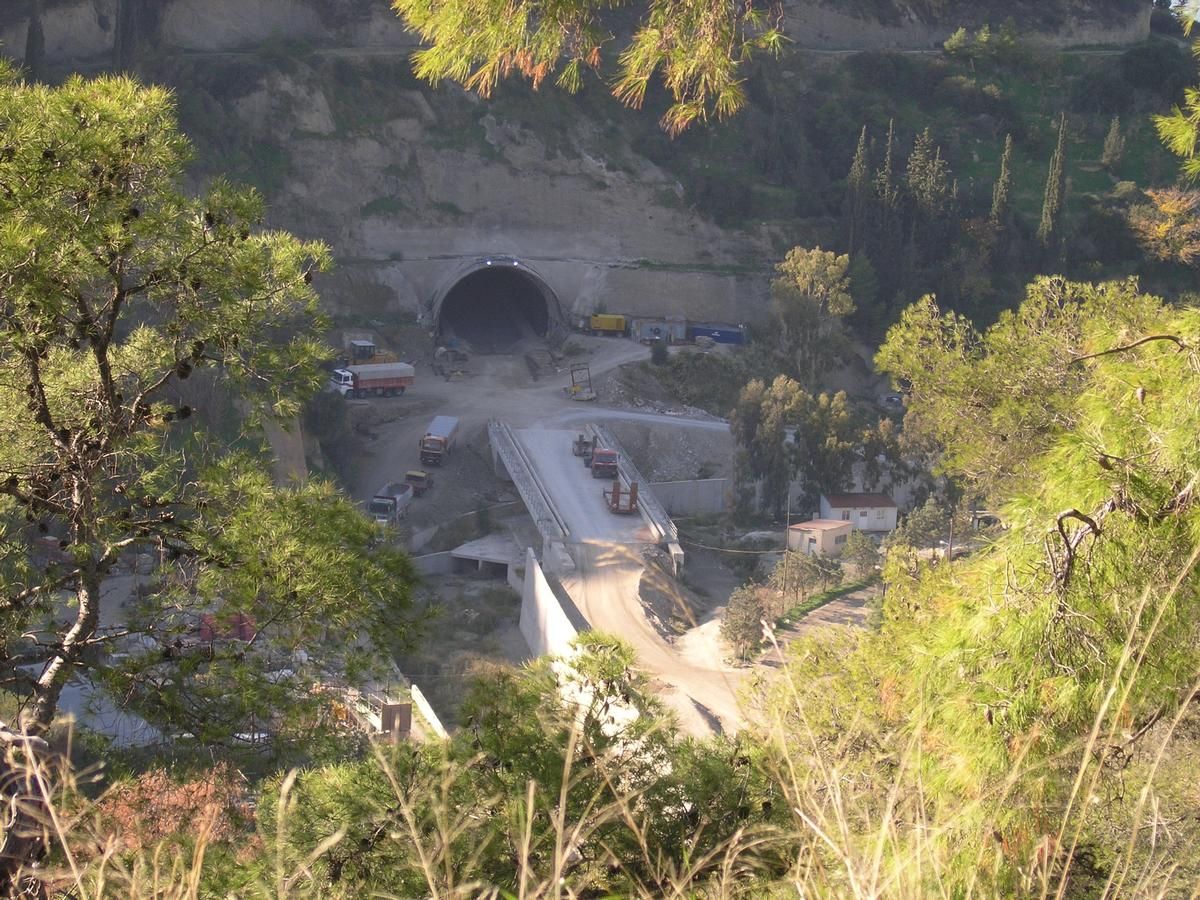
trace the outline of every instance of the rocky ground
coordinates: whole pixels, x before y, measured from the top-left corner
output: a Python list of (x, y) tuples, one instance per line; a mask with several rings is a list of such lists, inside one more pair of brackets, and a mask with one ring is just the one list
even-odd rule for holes
[(421, 689), (446, 727), (451, 729), (459, 724), (459, 705), (474, 679), (485, 676), (491, 667), (519, 665), (529, 659), (528, 647), (518, 628), (520, 596), (502, 581), (481, 577), (447, 576), (428, 580), (422, 588), (421, 603), (434, 614), (412, 648), (400, 650), (396, 655), (397, 664), (407, 677)]

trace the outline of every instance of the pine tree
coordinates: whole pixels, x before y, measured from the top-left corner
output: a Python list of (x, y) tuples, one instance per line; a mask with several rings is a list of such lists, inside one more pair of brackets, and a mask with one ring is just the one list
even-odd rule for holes
[(1112, 120), (1104, 142), (1101, 160), (1102, 165), (1110, 171), (1118, 165), (1123, 157), (1125, 148), (1125, 138), (1121, 131), (1119, 116), (1114, 116)]
[(736, 653), (743, 658), (761, 643), (762, 638), (764, 611), (758, 596), (757, 588), (752, 585), (745, 585), (735, 590), (730, 598), (720, 625), (721, 634), (734, 648)]
[(993, 229), (997, 231), (1002, 230), (1007, 224), (1010, 211), (1011, 175), (1011, 163), (1013, 147), (1013, 141), (1010, 133), (1006, 137), (1000, 165), (1000, 171), (993, 190), (992, 204), (989, 221)]
[(847, 178), (847, 193), (845, 202), (846, 236), (848, 249), (853, 254), (863, 245), (870, 186), (867, 129), (864, 125)]
[(1065, 113), (1060, 116), (1060, 123), (1056, 147), (1051, 159), (1045, 189), (1041, 219), (1037, 233), (1038, 242), (1048, 250), (1053, 250), (1061, 240), (1061, 232), (1065, 195), (1065, 154), (1066, 120)]

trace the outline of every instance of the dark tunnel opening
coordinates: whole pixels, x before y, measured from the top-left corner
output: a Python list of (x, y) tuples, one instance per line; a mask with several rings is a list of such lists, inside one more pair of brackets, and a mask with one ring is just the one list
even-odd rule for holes
[(472, 272), (456, 283), (445, 296), (440, 308), (438, 325), (442, 339), (456, 337), (466, 342), (475, 353), (509, 353), (524, 339), (545, 336), (548, 330), (552, 304), (556, 302), (548, 289), (532, 276), (516, 267), (502, 267), (498, 265)]

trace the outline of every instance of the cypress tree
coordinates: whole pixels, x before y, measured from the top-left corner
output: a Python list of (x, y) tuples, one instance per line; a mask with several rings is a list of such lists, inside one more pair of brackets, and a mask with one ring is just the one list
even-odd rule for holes
[(847, 225), (847, 246), (852, 254), (858, 250), (864, 241), (864, 231), (870, 185), (868, 162), (867, 128), (864, 124), (847, 178), (847, 191), (845, 210)]
[(1101, 160), (1102, 165), (1109, 170), (1113, 169), (1122, 159), (1125, 147), (1125, 139), (1121, 132), (1119, 116), (1114, 116), (1112, 120), (1104, 142)]
[(1038, 242), (1049, 251), (1061, 240), (1061, 223), (1063, 212), (1065, 188), (1065, 148), (1066, 120), (1064, 112), (1060, 117), (1060, 124), (1058, 138), (1055, 150), (1051, 158), (1045, 189), (1041, 219), (1037, 233)]
[(1011, 162), (1013, 147), (1012, 135), (1007, 134), (1000, 164), (1000, 171), (993, 190), (992, 204), (989, 219), (991, 225), (994, 230), (1001, 230), (1007, 225), (1010, 207), (1011, 179)]
[(894, 177), (894, 168), (893, 153), (895, 138), (894, 118), (889, 123), (885, 149), (884, 164), (876, 174), (875, 181), (876, 194), (887, 209), (894, 205), (898, 195)]
[(29, 20), (24, 57), (24, 66), (28, 72), (30, 79), (34, 81), (43, 79), (45, 64), (45, 42), (41, 16), (41, 0), (30, 0), (30, 7)]
[(894, 119), (889, 124), (882, 167), (876, 172), (874, 182), (877, 212), (872, 225), (874, 234), (878, 236), (877, 247), (873, 260), (879, 267), (884, 281), (891, 282), (895, 280), (895, 273), (903, 261), (901, 257), (904, 238), (904, 227), (897, 209), (900, 192), (896, 179), (894, 162), (895, 130)]
[(762, 621), (765, 615), (762, 605), (758, 598), (757, 591), (753, 585), (744, 585), (734, 591), (730, 598), (720, 625), (721, 634), (734, 648), (736, 653), (743, 659), (761, 643), (763, 628)]

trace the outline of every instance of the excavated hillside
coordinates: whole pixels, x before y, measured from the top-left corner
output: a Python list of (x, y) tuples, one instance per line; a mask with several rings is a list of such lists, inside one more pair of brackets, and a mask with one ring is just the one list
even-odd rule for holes
[[(790, 3), (786, 25), (797, 46), (780, 60), (763, 60), (750, 72), (750, 107), (734, 121), (668, 140), (654, 122), (664, 98), (652, 95), (644, 112), (623, 109), (596, 78), (576, 97), (507, 83), (487, 102), (446, 84), (435, 89), (414, 79), (407, 59), (416, 42), (382, 0), (42, 0), (37, 75), (53, 79), (71, 71), (122, 68), (176, 88), (182, 125), (198, 146), (197, 181), (222, 173), (258, 185), (267, 196), (272, 223), (331, 243), (340, 267), (321, 289), (334, 311), (347, 321), (387, 319), (409, 313), (429, 323), (453, 284), (488, 260), (518, 266), (555, 300), (565, 322), (596, 309), (741, 323), (762, 317), (772, 262), (797, 243), (831, 242), (853, 142), (864, 123), (883, 128), (892, 114), (913, 134), (932, 117), (925, 105), (949, 73), (937, 74), (866, 55), (848, 58), (823, 50), (934, 47), (958, 26), (1014, 17), (1032, 44), (1126, 45), (1147, 35), (1149, 4), (1127, 0), (989, 3), (942, 0)], [(958, 125), (954, 97), (938, 107), (954, 121), (949, 157), (984, 178), (1007, 112), (984, 108)], [(8, 54), (23, 58), (33, 4), (0, 3), (0, 41)], [(1038, 160), (1051, 110), (1035, 109), (1028, 124), (1030, 160)], [(909, 91), (899, 107), (887, 91)]]

